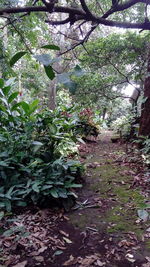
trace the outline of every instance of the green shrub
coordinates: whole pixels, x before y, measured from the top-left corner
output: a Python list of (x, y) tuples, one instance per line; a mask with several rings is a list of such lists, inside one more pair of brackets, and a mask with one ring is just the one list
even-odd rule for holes
[[(38, 108), (38, 101), (36, 100), (29, 104), (23, 101), (19, 102), (17, 100), (18, 92), (11, 92), (11, 86), (7, 87), (1, 78), (0, 88), (0, 124), (1, 128), (0, 131), (0, 208), (9, 212), (17, 206), (23, 206), (35, 204), (38, 205), (44, 205), (44, 202), (51, 206), (51, 202), (55, 199), (62, 199), (66, 200), (76, 196), (72, 188), (81, 187), (81, 185), (76, 183), (79, 179), (84, 168), (78, 160), (68, 159), (66, 158), (71, 155), (73, 156), (77, 154), (77, 149), (72, 129), (73, 128), (70, 122), (63, 118), (58, 114), (47, 111), (35, 112)], [(71, 146), (75, 148), (72, 155), (72, 151)]]

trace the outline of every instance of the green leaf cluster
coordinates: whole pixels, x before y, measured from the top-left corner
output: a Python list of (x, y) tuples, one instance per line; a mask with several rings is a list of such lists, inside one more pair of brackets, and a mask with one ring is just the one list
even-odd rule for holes
[(39, 110), (38, 102), (36, 99), (29, 103), (22, 101), (18, 102), (18, 92), (12, 92), (11, 85), (7, 86), (8, 83), (1, 79), (0, 82), (0, 137), (0, 210), (5, 210), (9, 212), (17, 206), (25, 207), (27, 205), (44, 205), (51, 206), (54, 199), (64, 199), (65, 206), (66, 201), (76, 197), (73, 188), (80, 187), (78, 180), (84, 168), (78, 160), (77, 156), (78, 152), (76, 143), (77, 139), (75, 135), (73, 118), (70, 119), (58, 110), (54, 112), (45, 110)]

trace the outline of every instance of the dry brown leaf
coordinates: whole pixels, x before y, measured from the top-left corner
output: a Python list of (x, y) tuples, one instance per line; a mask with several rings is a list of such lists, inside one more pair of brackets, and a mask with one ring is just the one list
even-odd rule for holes
[(27, 265), (27, 261), (22, 261), (24, 262), (21, 262), (13, 266), (14, 267), (25, 267)]
[(36, 255), (35, 260), (39, 262), (43, 262), (44, 261), (44, 257), (42, 256), (37, 256)]
[(67, 237), (69, 237), (69, 234), (61, 230), (59, 232), (63, 235)]
[(73, 257), (71, 254), (69, 260), (68, 260), (62, 264), (64, 265), (62, 266), (68, 266), (76, 264), (78, 261), (78, 259)]
[(125, 240), (123, 240), (119, 242), (118, 245), (120, 247), (125, 247), (123, 246), (128, 247), (136, 245), (134, 244), (136, 243)]
[(45, 250), (48, 248), (44, 246), (42, 247), (37, 251), (34, 251), (29, 254), (29, 256), (37, 256), (41, 253), (45, 251)]
[(70, 220), (66, 215), (62, 215), (64, 216), (62, 217), (68, 221)]
[(100, 266), (101, 267), (105, 265), (106, 265), (106, 263), (99, 260), (97, 260), (96, 265)]
[(39, 254), (44, 252), (47, 248), (48, 247), (44, 246), (42, 247), (38, 250), (38, 252)]
[(149, 262), (144, 264), (143, 263), (142, 267), (150, 267), (150, 263)]
[(86, 258), (82, 259), (84, 258), (78, 258), (78, 262), (82, 265), (80, 266), (87, 266), (88, 267), (96, 261), (98, 260), (98, 256), (96, 255), (92, 255), (90, 256), (86, 256)]

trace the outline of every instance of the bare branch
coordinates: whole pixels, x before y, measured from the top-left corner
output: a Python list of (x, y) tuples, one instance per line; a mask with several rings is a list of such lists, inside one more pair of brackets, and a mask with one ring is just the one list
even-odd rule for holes
[(85, 42), (87, 42), (92, 32), (96, 29), (97, 25), (93, 27), (92, 27), (85, 36), (85, 37), (76, 44), (72, 46), (72, 47), (61, 53), (59, 54), (61, 55), (65, 54), (72, 50), (78, 46), (80, 45), (84, 45)]
[(81, 5), (86, 14), (90, 17), (88, 18), (92, 18), (93, 16), (93, 15), (87, 6), (85, 0), (80, 0)]
[(143, 3), (147, 4), (147, 0), (139, 0), (141, 1), (137, 0), (129, 0), (122, 4), (118, 4), (114, 6), (110, 7), (112, 8), (106, 12), (102, 17), (102, 18), (106, 18), (105, 19), (109, 16), (114, 13), (128, 9), (133, 6), (137, 4), (138, 3)]
[(67, 19), (59, 21), (55, 21), (45, 20), (45, 23), (47, 23), (51, 25), (62, 25), (66, 24), (70, 22), (70, 18), (68, 17)]
[[(80, 0), (80, 1), (82, 8), (71, 8), (73, 7), (55, 5), (55, 1), (50, 2), (48, 3), (44, 0), (43, 0), (44, 6), (36, 6), (16, 7), (0, 9), (0, 16), (9, 14), (26, 13), (30, 14), (32, 12), (41, 12), (54, 13), (52, 12), (59, 13), (63, 13), (68, 14), (68, 19), (61, 21), (51, 21), (52, 26), (53, 25), (59, 25), (64, 24), (70, 22), (70, 24), (72, 24), (77, 21), (81, 21), (81, 20), (86, 22), (90, 21), (94, 24), (99, 24), (112, 27), (116, 27), (129, 29), (133, 29), (150, 30), (150, 22), (146, 20), (142, 23), (136, 23), (120, 21), (110, 20), (106, 19), (108, 16), (119, 11), (122, 11), (128, 9), (138, 3), (142, 3), (147, 4), (147, 0), (129, 0), (123, 3), (124, 4), (119, 4), (112, 6), (110, 10), (109, 10), (104, 14), (100, 17), (93, 14), (91, 12), (87, 6), (85, 0)], [(72, 20), (73, 17), (73, 22)]]

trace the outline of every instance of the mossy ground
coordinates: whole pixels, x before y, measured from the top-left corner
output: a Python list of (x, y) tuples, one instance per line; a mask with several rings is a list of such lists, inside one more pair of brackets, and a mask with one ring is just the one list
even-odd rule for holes
[[(98, 163), (96, 167), (92, 169), (88, 170), (88, 175), (86, 179), (86, 184), (81, 193), (81, 199), (83, 199), (83, 194), (89, 200), (93, 195), (93, 198), (99, 198), (108, 204), (103, 206), (98, 209), (95, 208), (78, 210), (70, 215), (71, 221), (73, 224), (79, 228), (84, 229), (87, 227), (93, 227), (97, 229), (101, 232), (105, 232), (109, 234), (115, 234), (122, 238), (123, 235), (128, 232), (134, 232), (140, 240), (144, 230), (147, 226), (147, 224), (143, 225), (137, 223), (138, 218), (137, 213), (138, 208), (143, 204), (145, 200), (139, 189), (132, 187), (133, 180), (133, 176), (131, 176), (129, 167), (121, 165), (118, 165), (115, 161), (113, 156), (114, 154), (120, 156), (124, 154), (123, 148), (117, 144), (113, 144), (101, 141), (97, 146), (94, 152), (92, 157), (88, 157), (86, 161), (94, 164), (94, 162)], [(86, 196), (85, 191), (88, 191)]]

